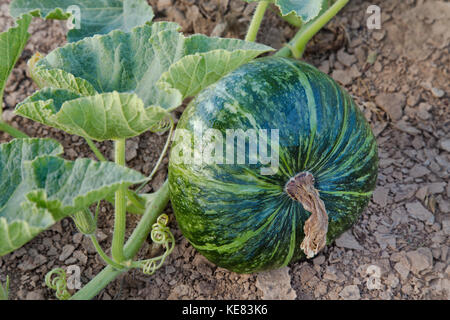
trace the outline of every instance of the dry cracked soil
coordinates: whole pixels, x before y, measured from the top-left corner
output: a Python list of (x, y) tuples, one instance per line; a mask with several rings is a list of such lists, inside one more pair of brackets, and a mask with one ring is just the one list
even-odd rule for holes
[[(248, 275), (235, 274), (211, 264), (191, 247), (181, 234), (169, 206), (166, 211), (172, 219), (170, 225), (177, 242), (176, 249), (156, 275), (148, 277), (135, 270), (118, 278), (99, 294), (97, 299), (423, 299), (449, 299), (450, 293), (450, 143), (449, 82), (450, 3), (445, 1), (405, 0), (379, 1), (352, 0), (344, 10), (314, 38), (305, 55), (306, 60), (341, 83), (356, 100), (370, 123), (377, 138), (380, 161), (378, 183), (371, 202), (355, 225), (314, 259), (293, 263), (280, 270)], [(78, 233), (71, 220), (65, 219), (15, 252), (0, 258), (0, 281), (5, 281), (5, 275), (11, 276), (11, 299), (54, 299), (54, 294), (44, 284), (45, 273), (54, 268), (78, 265), (81, 269), (81, 280), (84, 285), (105, 266), (88, 240)], [(26, 71), (26, 62), (36, 50), (45, 54), (65, 43), (65, 23), (60, 21), (44, 21), (35, 19), (30, 30), (32, 36), (8, 83), (4, 96), (5, 120), (33, 137), (53, 137), (65, 146), (64, 158), (95, 157), (82, 139), (16, 116), (12, 112), (14, 106), (36, 90)], [(178, 22), (186, 33), (201, 33), (218, 36), (243, 38), (255, 6), (238, 0), (149, 0), (156, 13), (156, 20), (168, 20)], [(128, 142), (128, 165), (145, 174), (150, 174), (168, 136), (147, 133)], [(279, 18), (272, 8), (268, 11), (257, 40), (278, 48), (295, 34), (295, 30)], [(101, 210), (98, 235), (103, 247), (111, 247), (112, 208), (104, 205)], [(374, 4), (381, 8), (381, 30), (367, 29), (367, 8)], [(0, 6), (0, 32), (14, 23), (8, 14), (9, 0), (2, 0)], [(146, 187), (146, 191), (157, 190), (167, 177), (167, 157), (152, 183)], [(111, 159), (111, 143), (100, 143), (99, 149)], [(129, 216), (128, 235), (137, 222), (137, 217)], [(139, 254), (144, 257), (152, 249), (148, 243)], [(12, 138), (0, 132), (0, 142), (7, 142)], [(181, 106), (174, 114), (177, 119), (183, 110)]]

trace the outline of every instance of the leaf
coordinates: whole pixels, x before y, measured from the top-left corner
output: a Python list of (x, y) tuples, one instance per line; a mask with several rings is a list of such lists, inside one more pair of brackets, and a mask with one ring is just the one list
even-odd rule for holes
[(262, 53), (273, 49), (266, 46), (234, 39), (211, 38), (201, 35), (186, 38), (180, 33), (178, 24), (168, 22), (158, 22), (151, 25), (146, 25), (136, 28), (130, 33), (114, 31), (107, 35), (88, 38), (55, 50), (42, 59), (36, 58), (30, 63), (31, 73), (41, 87), (49, 86), (17, 106), (16, 112), (21, 115), (68, 132), (99, 141), (109, 139), (128, 138), (138, 135), (147, 130), (154, 130), (161, 120), (165, 120), (167, 113), (180, 105), (183, 97), (195, 94), (235, 68)]
[[(98, 34), (106, 34), (114, 30), (119, 29), (127, 32), (131, 31), (134, 27), (139, 26), (151, 21), (154, 16), (153, 10), (145, 0), (79, 0), (75, 1), (71, 0), (13, 0), (10, 6), (10, 12), (13, 17), (17, 17), (25, 13), (30, 13), (34, 16), (49, 19), (67, 20), (72, 16), (67, 10), (75, 5), (79, 8), (79, 29), (73, 29), (69, 31), (67, 37), (69, 42), (74, 42)], [(76, 26), (78, 16), (74, 13), (75, 24)]]
[[(323, 0), (270, 0), (271, 3), (275, 3), (279, 8), (283, 16), (286, 16), (292, 13), (294, 13), (303, 20), (304, 24), (318, 16), (321, 10)], [(249, 2), (259, 2), (264, 0), (243, 0)]]
[(21, 19), (17, 20), (16, 25), (7, 31), (0, 34), (0, 55), (1, 59), (0, 66), (0, 110), (3, 102), (3, 94), (7, 80), (11, 72), (18, 60), (30, 36), (30, 35), (27, 31), (32, 19), (31, 15), (24, 15)]
[(184, 98), (195, 95), (205, 88), (218, 80), (241, 65), (250, 61), (262, 53), (271, 50), (268, 46), (255, 43), (242, 41), (235, 39), (212, 38), (202, 35), (195, 35), (186, 39), (185, 48), (185, 56), (170, 67), (169, 70), (162, 75), (160, 82), (166, 82), (181, 92)]
[(311, 20), (318, 16), (321, 10), (322, 6), (322, 1), (314, 0), (313, 1), (309, 0), (276, 0), (276, 4), (280, 9), (283, 16), (290, 14), (292, 12), (294, 12), (306, 23)]
[(100, 141), (134, 137), (148, 130), (157, 130), (158, 125), (168, 117), (168, 112), (157, 106), (145, 108), (143, 102), (134, 94), (112, 92), (86, 97), (81, 97), (67, 90), (45, 88), (27, 99), (17, 106), (16, 113), (33, 120), (65, 131), (69, 133)]
[(139, 173), (113, 163), (105, 162), (99, 163), (89, 159), (80, 159), (74, 162), (64, 160), (56, 156), (63, 152), (61, 145), (51, 139), (19, 139), (0, 146), (0, 257), (20, 247), (37, 235), (64, 217), (86, 208), (91, 204), (105, 198), (123, 185), (127, 186), (145, 181), (144, 177)]

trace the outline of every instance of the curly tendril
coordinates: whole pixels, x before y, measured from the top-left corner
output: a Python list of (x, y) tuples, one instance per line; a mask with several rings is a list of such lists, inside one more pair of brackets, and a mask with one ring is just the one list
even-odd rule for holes
[(173, 250), (175, 245), (175, 239), (168, 226), (169, 218), (166, 214), (162, 214), (162, 215), (158, 217), (157, 221), (152, 227), (151, 238), (154, 243), (162, 245), (165, 249), (165, 251), (162, 255), (150, 259), (144, 260), (138, 262), (139, 267), (141, 268), (144, 274), (149, 275), (153, 274), (164, 264), (165, 260), (170, 254)]
[(47, 273), (45, 278), (45, 282), (48, 287), (56, 291), (56, 297), (60, 300), (68, 300), (71, 296), (67, 289), (67, 278), (65, 270), (61, 268), (56, 268)]

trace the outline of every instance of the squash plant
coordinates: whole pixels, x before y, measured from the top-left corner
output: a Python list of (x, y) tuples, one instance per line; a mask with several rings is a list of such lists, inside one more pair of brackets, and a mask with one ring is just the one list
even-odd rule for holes
[[(313, 161), (324, 178), (333, 168), (331, 162), (342, 153), (345, 145), (351, 141), (362, 148), (360, 156), (368, 166), (375, 165), (373, 146), (368, 126), (357, 112), (349, 96), (333, 82), (312, 67), (283, 58), (267, 58), (250, 62), (257, 57), (274, 49), (254, 42), (265, 12), (271, 2), (278, 6), (281, 17), (300, 27), (297, 35), (275, 56), (300, 58), (308, 42), (349, 0), (326, 1), (284, 0), (259, 1), (245, 41), (196, 35), (184, 36), (178, 25), (170, 22), (150, 22), (154, 14), (144, 1), (110, 0), (101, 1), (109, 8), (115, 8), (113, 16), (100, 9), (91, 15), (98, 2), (83, 0), (78, 2), (85, 23), (80, 30), (71, 30), (68, 35), (69, 43), (44, 56), (36, 52), (28, 64), (30, 75), (40, 89), (17, 106), (16, 114), (84, 138), (99, 160), (83, 159), (68, 161), (61, 158), (62, 146), (50, 139), (17, 139), (0, 146), (0, 256), (18, 248), (60, 219), (71, 217), (80, 231), (90, 238), (107, 267), (72, 297), (67, 289), (64, 269), (55, 269), (44, 279), (60, 299), (91, 299), (118, 275), (134, 267), (150, 275), (160, 267), (175, 245), (175, 241), (168, 227), (168, 216), (161, 214), (171, 197), (180, 227), (191, 242), (210, 259), (237, 271), (246, 272), (284, 265), (303, 251), (310, 257), (323, 247), (326, 234), (330, 232), (330, 239), (352, 223), (369, 197), (376, 170), (372, 168), (366, 179), (349, 191), (330, 177), (326, 186), (301, 170), (309, 168)], [(279, 224), (273, 233), (290, 226), (291, 239), (280, 244), (285, 255), (273, 254), (274, 259), (264, 260), (235, 251), (243, 238), (250, 239), (253, 235), (249, 224), (262, 222), (253, 219), (233, 225), (232, 215), (226, 228), (218, 215), (206, 216), (204, 208), (191, 199), (199, 187), (205, 188), (199, 199), (204, 204), (207, 200), (206, 193), (215, 194), (223, 181), (195, 175), (195, 170), (170, 165), (169, 180), (154, 194), (141, 194), (142, 186), (151, 180), (169, 146), (174, 127), (171, 111), (180, 106), (184, 98), (198, 96), (183, 115), (180, 125), (188, 127), (192, 117), (206, 120), (209, 116), (202, 113), (202, 102), (211, 99), (226, 99), (217, 92), (218, 87), (229, 87), (232, 96), (225, 97), (243, 104), (250, 103), (239, 98), (245, 88), (250, 91), (254, 86), (268, 91), (264, 95), (279, 96), (275, 90), (265, 86), (268, 79), (281, 83), (292, 104), (307, 90), (307, 97), (321, 97), (320, 102), (305, 101), (305, 111), (311, 122), (302, 119), (296, 134), (286, 130), (287, 139), (300, 138), (300, 151), (309, 150), (296, 156), (302, 165), (286, 167), (289, 177), (282, 197), (268, 204), (271, 208), (279, 202), (293, 201), (293, 220), (269, 218)], [(152, 173), (147, 178), (125, 166), (125, 140), (149, 131), (169, 132), (167, 143)], [(245, 189), (236, 188), (245, 206), (264, 193), (259, 187), (270, 193), (281, 193), (280, 181), (287, 176), (278, 175), (261, 182), (248, 170), (233, 177), (233, 168), (224, 170), (222, 179), (234, 179), (234, 183), (242, 182)], [(32, 16), (50, 19), (74, 18), (63, 10), (71, 1), (53, 1), (13, 0), (10, 13), (19, 19)], [(97, 221), (101, 199), (113, 203), (115, 220), (111, 256), (101, 248), (96, 238)], [(260, 103), (271, 102), (252, 111), (260, 123), (268, 122), (272, 112), (279, 113), (278, 122), (292, 128), (295, 123), (286, 121), (287, 107), (260, 98)], [(135, 256), (149, 235), (153, 242), (166, 248), (161, 256), (135, 261)], [(225, 202), (221, 208), (212, 202), (207, 211), (243, 213), (235, 203), (226, 205), (225, 198), (234, 196), (228, 188), (222, 195)], [(141, 214), (141, 220), (129, 239), (125, 241), (126, 212)], [(108, 162), (98, 149), (94, 141), (114, 141), (114, 162)], [(335, 102), (342, 115), (340, 128), (337, 121), (319, 122), (319, 118), (331, 113), (328, 104)], [(313, 214), (304, 227), (320, 232), (304, 232), (314, 238), (300, 248), (291, 245), (302, 237), (302, 227), (309, 213)], [(343, 218), (328, 228), (328, 218), (324, 209), (338, 199), (334, 210), (327, 207), (331, 214)], [(193, 220), (199, 223), (198, 227), (215, 225), (208, 236), (190, 228)], [(360, 158), (356, 156), (341, 159), (348, 167)], [(300, 88), (327, 83), (326, 90)], [(228, 240), (211, 243), (218, 231)], [(255, 242), (245, 250), (265, 251)], [(192, 178), (191, 190), (183, 180), (188, 176)], [(341, 207), (353, 200), (357, 202), (352, 208)], [(324, 134), (320, 141), (314, 140), (315, 132)], [(260, 219), (271, 210), (261, 208)], [(268, 67), (280, 71), (271, 77)], [(235, 241), (225, 243), (235, 234), (240, 234)], [(135, 192), (128, 187), (136, 184), (141, 185)], [(353, 125), (342, 126), (345, 120), (354, 121)], [(292, 161), (292, 155), (286, 153), (285, 161)], [(329, 191), (326, 199), (321, 199), (323, 191)], [(229, 117), (231, 124), (242, 119)], [(211, 247), (218, 248), (214, 254), (207, 250)], [(359, 176), (356, 172), (347, 182)], [(301, 189), (307, 190), (304, 200)], [(268, 248), (262, 257), (270, 255)], [(94, 23), (98, 16), (101, 23)]]

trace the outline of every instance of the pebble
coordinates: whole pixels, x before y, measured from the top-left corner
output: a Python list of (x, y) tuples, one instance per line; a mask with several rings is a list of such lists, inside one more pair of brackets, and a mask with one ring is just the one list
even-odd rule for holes
[(361, 298), (360, 295), (360, 291), (357, 285), (349, 285), (345, 287), (344, 287), (342, 291), (339, 294), (339, 296), (343, 298), (345, 300), (358, 300)]
[(415, 202), (406, 204), (406, 208), (408, 212), (412, 217), (424, 222), (429, 225), (432, 225), (434, 222), (434, 215), (421, 204), (421, 203), (417, 201)]
[(59, 261), (64, 261), (71, 256), (75, 249), (76, 248), (72, 245), (65, 245), (62, 250), (62, 252), (60, 256), (59, 257)]
[(343, 50), (339, 50), (337, 54), (337, 60), (347, 67), (349, 67), (354, 64), (357, 60), (355, 56), (347, 53)]
[(351, 84), (353, 79), (348, 71), (340, 70), (334, 70), (332, 74), (332, 78), (340, 83), (345, 86)]
[(423, 248), (419, 248), (416, 250), (407, 252), (407, 254), (406, 255), (410, 263), (411, 267), (411, 271), (416, 274), (424, 270), (429, 269), (433, 266), (433, 257), (432, 253), (430, 249), (425, 247), (421, 247)]
[(401, 119), (403, 115), (403, 110), (405, 106), (406, 100), (406, 96), (402, 93), (383, 93), (374, 98), (377, 105), (388, 113), (393, 120), (397, 121)]
[(417, 164), (412, 168), (410, 170), (410, 176), (413, 178), (417, 178), (422, 177), (429, 174), (431, 172), (427, 168), (419, 164)]
[(291, 278), (289, 274), (289, 267), (285, 267), (283, 268), (269, 271), (265, 272), (261, 272), (257, 274), (256, 287), (263, 292), (262, 300), (294, 300), (297, 296), (291, 285)]
[(336, 240), (336, 245), (339, 247), (350, 249), (359, 250), (363, 250), (364, 248), (360, 245), (356, 239), (351, 233), (351, 231), (346, 231), (337, 239)]
[(373, 201), (377, 204), (382, 207), (385, 207), (387, 204), (389, 189), (384, 187), (378, 187), (374, 190), (373, 197)]
[(432, 94), (437, 98), (441, 98), (445, 95), (445, 91), (444, 91), (441, 89), (433, 87), (431, 90)]
[(394, 265), (394, 269), (398, 272), (401, 278), (401, 279), (406, 280), (409, 274), (410, 270), (410, 265), (406, 258), (402, 258), (401, 260)]
[(447, 152), (450, 152), (450, 139), (446, 138), (448, 139), (442, 139), (440, 140), (438, 145), (440, 149), (441, 149)]

